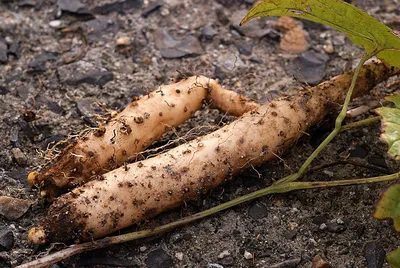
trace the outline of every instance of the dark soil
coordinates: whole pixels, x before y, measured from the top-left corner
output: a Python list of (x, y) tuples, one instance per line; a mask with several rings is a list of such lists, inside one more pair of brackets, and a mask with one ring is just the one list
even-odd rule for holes
[[(250, 26), (251, 34), (241, 31), (237, 26), (244, 12), (250, 8), (253, 1), (216, 0), (169, 0), (153, 2), (147, 0), (103, 1), (62, 1), (48, 0), (14, 1), (2, 0), (0, 4), (0, 118), (0, 194), (33, 201), (30, 209), (18, 219), (10, 221), (0, 215), (0, 228), (12, 231), (15, 240), (12, 247), (6, 249), (0, 246), (0, 267), (16, 266), (62, 248), (60, 244), (40, 247), (29, 245), (26, 240), (27, 231), (42, 220), (49, 205), (39, 197), (39, 191), (26, 185), (27, 172), (47, 164), (41, 153), (48, 145), (95, 124), (93, 113), (107, 113), (101, 108), (93, 111), (91, 104), (94, 100), (104, 103), (109, 109), (120, 110), (135, 96), (143, 95), (180, 74), (195, 73), (219, 79), (224, 86), (263, 103), (283, 94), (291, 94), (301, 85), (302, 77), (307, 81), (307, 72), (299, 70), (299, 56), (279, 50), (280, 31), (271, 26), (275, 18), (260, 20), (259, 26)], [(318, 254), (333, 267), (367, 267), (366, 257), (378, 262), (380, 251), (390, 252), (399, 246), (399, 236), (389, 221), (377, 221), (372, 216), (376, 202), (388, 184), (367, 185), (303, 191), (267, 196), (149, 240), (118, 245), (68, 259), (54, 267), (267, 267), (284, 262), (280, 267), (311, 267), (313, 260)], [(295, 171), (331, 129), (334, 114), (302, 138), (283, 158), (242, 173), (233, 180), (181, 208), (167, 212), (153, 220), (131, 229), (154, 227), (203, 210), (266, 186), (278, 179)], [(379, 141), (379, 124), (344, 132), (318, 157), (313, 166), (341, 160), (352, 160), (347, 164), (336, 165), (307, 174), (304, 180), (325, 180), (376, 176), (399, 171), (399, 164), (385, 156), (386, 145)], [(363, 50), (355, 46), (341, 33), (313, 23), (302, 22), (309, 36), (310, 48), (306, 58), (318, 53), (319, 65), (308, 70), (312, 81), (327, 79), (356, 64)], [(352, 2), (396, 29), (400, 29), (400, 10), (398, 0), (374, 1), (356, 0)], [(217, 126), (223, 115), (205, 108), (176, 131), (181, 135), (199, 125)], [(168, 34), (178, 40), (177, 49), (164, 51), (162, 45)], [(388, 89), (381, 85), (373, 97), (379, 99), (383, 91), (395, 91), (394, 87)], [(116, 41), (123, 36), (129, 37), (129, 42), (117, 48)], [(335, 51), (328, 55), (323, 47), (331, 41)], [(77, 74), (76, 69), (80, 66), (87, 66), (86, 73)], [(168, 133), (163, 140), (177, 137), (172, 133)], [(353, 102), (355, 107), (371, 98)], [(374, 115), (370, 112), (354, 120)], [(373, 254), (365, 254), (364, 250), (368, 244), (369, 251)], [(247, 252), (253, 255), (254, 259), (246, 259)]]

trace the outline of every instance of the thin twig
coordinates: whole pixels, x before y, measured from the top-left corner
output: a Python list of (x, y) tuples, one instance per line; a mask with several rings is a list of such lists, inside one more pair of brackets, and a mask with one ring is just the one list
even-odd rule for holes
[(320, 182), (292, 182), (276, 184), (270, 186), (227, 202), (206, 210), (176, 221), (151, 229), (115, 236), (81, 244), (73, 245), (68, 248), (59, 251), (36, 260), (16, 267), (17, 268), (44, 268), (77, 254), (96, 249), (103, 248), (110, 245), (122, 243), (140, 239), (160, 234), (173, 229), (212, 215), (216, 213), (238, 205), (255, 199), (263, 196), (275, 193), (283, 193), (296, 190), (311, 189), (333, 187), (361, 184), (382, 182), (396, 180), (400, 179), (400, 172), (394, 174), (370, 178), (343, 180)]

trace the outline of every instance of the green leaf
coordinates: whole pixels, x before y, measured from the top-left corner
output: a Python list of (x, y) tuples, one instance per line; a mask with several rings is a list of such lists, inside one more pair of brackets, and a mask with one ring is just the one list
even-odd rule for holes
[[(400, 94), (396, 95), (386, 97), (386, 99), (394, 103), (396, 108), (383, 107), (376, 110), (382, 117), (382, 124), (384, 131), (380, 136), (389, 144), (389, 154), (397, 160), (400, 159)], [(400, 184), (397, 184), (390, 187), (381, 197), (376, 207), (374, 217), (378, 219), (385, 219), (392, 218), (394, 222), (394, 226), (396, 231), (400, 232)], [(400, 268), (400, 248), (386, 255), (386, 259), (390, 266), (394, 268)]]
[(374, 213), (374, 217), (381, 220), (385, 219), (392, 218), (394, 222), (394, 226), (397, 232), (400, 232), (400, 184), (395, 184), (390, 187), (381, 197), (377, 205)]
[(396, 94), (398, 95), (387, 96), (385, 99), (394, 103), (396, 107), (396, 108), (400, 108), (400, 94)]
[(344, 33), (356, 44), (364, 47), (367, 52), (381, 51), (376, 56), (389, 64), (396, 67), (400, 67), (400, 38), (398, 33), (397, 33), (362, 10), (354, 6), (340, 0), (263, 0), (253, 7), (242, 21), (241, 25), (254, 18), (262, 16), (290, 16), (304, 19), (330, 26)]
[(396, 160), (400, 160), (400, 100), (400, 94), (397, 95), (386, 97), (387, 100), (391, 101), (396, 104), (396, 108), (383, 107), (376, 109), (377, 113), (382, 117), (381, 122), (382, 120), (382, 132), (381, 137), (389, 146), (388, 154)]
[(395, 250), (390, 253), (386, 255), (386, 259), (389, 264), (392, 268), (400, 268), (400, 247), (399, 249)]

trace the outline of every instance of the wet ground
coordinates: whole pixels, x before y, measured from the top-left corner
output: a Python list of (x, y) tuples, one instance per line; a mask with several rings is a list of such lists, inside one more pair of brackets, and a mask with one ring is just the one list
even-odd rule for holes
[[(318, 83), (354, 66), (362, 52), (342, 34), (323, 26), (304, 21), (292, 21), (262, 18), (241, 28), (237, 25), (254, 1), (216, 0), (174, 0), (154, 1), (140, 0), (104, 1), (64, 0), (54, 1), (36, 0), (4, 1), (0, 5), (0, 132), (4, 138), (0, 140), (0, 195), (17, 198), (17, 214), (0, 216), (0, 267), (15, 266), (64, 247), (60, 245), (37, 247), (28, 244), (26, 240), (27, 230), (41, 220), (48, 206), (39, 196), (38, 190), (30, 188), (26, 182), (26, 173), (47, 163), (42, 152), (53, 142), (63, 140), (66, 136), (97, 124), (93, 114), (107, 113), (106, 109), (91, 104), (98, 102), (113, 110), (121, 110), (135, 96), (141, 96), (181, 74), (200, 74), (219, 79), (224, 86), (263, 103), (283, 94), (291, 94), (300, 86)], [(375, 204), (387, 183), (320, 190), (301, 191), (264, 197), (146, 241), (118, 245), (69, 259), (55, 267), (312, 267), (312, 261), (320, 257), (334, 267), (379, 267), (383, 255), (399, 246), (399, 239), (390, 222), (380, 222), (372, 218)], [(312, 130), (280, 159), (242, 173), (233, 180), (181, 208), (170, 211), (134, 229), (160, 225), (211, 207), (268, 185), (272, 182), (295, 171), (332, 127), (332, 116)], [(314, 167), (326, 163), (342, 161), (330, 167), (318, 169), (306, 176), (306, 180), (320, 180), (376, 176), (396, 172), (400, 166), (385, 155), (386, 145), (379, 141), (379, 124), (342, 133), (314, 163)], [(400, 9), (398, 0), (374, 1), (352, 1), (396, 30), (400, 30)], [(204, 109), (177, 130), (180, 135), (201, 124), (217, 127), (223, 117), (219, 112)], [(399, 90), (398, 86), (386, 87), (381, 85), (372, 97), (356, 101), (353, 107), (374, 99), (381, 99), (383, 92)], [(175, 133), (168, 133), (163, 140), (176, 138)], [(355, 120), (374, 115), (370, 111)]]

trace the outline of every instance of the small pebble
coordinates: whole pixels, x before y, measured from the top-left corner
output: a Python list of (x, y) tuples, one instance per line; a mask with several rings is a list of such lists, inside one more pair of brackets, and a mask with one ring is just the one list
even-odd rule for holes
[(11, 151), (12, 154), (14, 159), (17, 163), (19, 166), (24, 167), (27, 165), (28, 161), (28, 157), (24, 154), (20, 148), (12, 148)]
[(230, 256), (230, 252), (227, 250), (225, 250), (218, 255), (218, 259), (222, 259), (228, 256)]
[(320, 230), (326, 230), (327, 229), (327, 225), (324, 223), (322, 223), (319, 227)]
[(12, 38), (13, 37), (7, 36), (6, 36), (4, 40), (8, 45), (10, 45), (14, 42)]
[(336, 222), (331, 222), (327, 224), (327, 228), (328, 232), (335, 233), (341, 233), (345, 231), (346, 229), (346, 228), (343, 224), (339, 224)]
[(181, 252), (177, 252), (175, 255), (176, 259), (179, 259), (177, 260), (182, 261), (184, 257), (184, 254)]
[(234, 267), (234, 266), (237, 262), (232, 256), (228, 256), (223, 259), (219, 260), (219, 264), (223, 265), (225, 267)]
[(49, 26), (53, 28), (59, 28), (61, 25), (61, 21), (59, 20), (54, 20), (49, 22)]
[(161, 16), (165, 17), (169, 15), (170, 14), (170, 10), (167, 8), (161, 8), (160, 13)]
[(283, 232), (283, 236), (288, 239), (291, 240), (292, 240), (296, 237), (297, 233), (297, 230), (286, 230)]
[(253, 256), (250, 252), (246, 251), (244, 253), (244, 258), (248, 260), (254, 259), (253, 258)]
[(116, 41), (116, 46), (126, 46), (130, 44), (131, 42), (130, 37), (126, 36), (121, 36), (123, 37), (119, 37)]
[(350, 150), (350, 154), (349, 157), (352, 157), (363, 158), (367, 157), (370, 150), (366, 145), (362, 144), (361, 145), (357, 145), (354, 149)]
[(213, 263), (209, 263), (207, 266), (207, 268), (224, 268), (222, 265)]
[(295, 213), (299, 212), (299, 209), (294, 207), (294, 208), (291, 209), (292, 214), (293, 213)]
[(214, 36), (218, 34), (218, 31), (214, 28), (212, 24), (207, 24), (207, 26), (206, 24), (202, 30), (202, 36), (207, 40), (212, 40)]
[(140, 252), (144, 252), (148, 249), (147, 248), (146, 246), (142, 246), (139, 248)]
[(326, 53), (331, 54), (333, 54), (335, 51), (334, 47), (331, 41), (329, 40), (323, 45), (323, 49), (324, 49)]
[(266, 217), (268, 213), (267, 209), (265, 205), (261, 203), (253, 203), (249, 209), (248, 213), (250, 216), (251, 217), (256, 220)]
[(324, 259), (319, 255), (316, 255), (312, 260), (312, 268), (328, 268), (332, 266)]
[(323, 173), (328, 176), (331, 177), (335, 176), (333, 175), (335, 174), (331, 171), (325, 170), (323, 170)]

